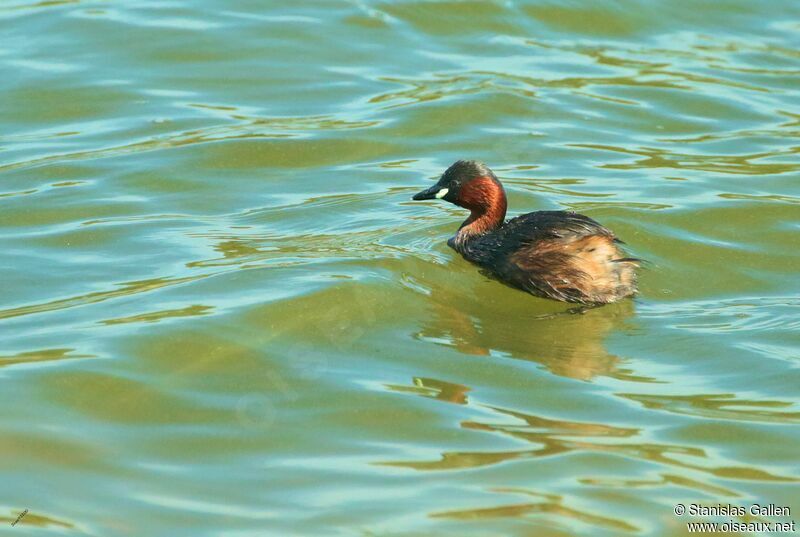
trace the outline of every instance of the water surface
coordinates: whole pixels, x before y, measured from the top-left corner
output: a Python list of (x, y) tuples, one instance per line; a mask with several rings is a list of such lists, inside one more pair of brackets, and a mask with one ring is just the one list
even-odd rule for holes
[[(30, 512), (12, 529), (21, 535), (478, 535), (684, 535), (684, 520), (673, 515), (674, 504), (776, 503), (798, 511), (800, 315), (800, 158), (800, 7), (793, 1), (443, 2), (421, 1), (6, 1), (0, 6), (0, 60), (4, 72), (0, 105), (0, 427), (0, 521), (9, 525), (26, 508)], [(634, 255), (647, 259), (638, 299), (579, 313), (488, 280), (444, 244), (465, 214), (451, 205), (408, 201), (457, 158), (484, 159), (506, 183), (512, 215), (539, 209), (577, 209), (616, 230)]]

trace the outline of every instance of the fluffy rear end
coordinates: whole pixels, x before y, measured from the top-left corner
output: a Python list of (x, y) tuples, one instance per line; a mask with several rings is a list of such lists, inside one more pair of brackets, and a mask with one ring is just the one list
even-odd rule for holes
[(636, 260), (625, 257), (612, 234), (577, 237), (562, 237), (539, 240), (509, 257), (505, 276), (514, 284), (534, 294), (565, 301), (584, 303), (610, 303), (636, 293)]

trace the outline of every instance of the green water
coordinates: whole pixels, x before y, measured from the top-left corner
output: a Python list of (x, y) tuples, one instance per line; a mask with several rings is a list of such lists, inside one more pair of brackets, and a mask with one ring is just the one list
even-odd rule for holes
[[(158, 1), (4, 0), (0, 5), (0, 406), (0, 521), (9, 535), (173, 536), (350, 535), (432, 536), (437, 535), (684, 535), (686, 519), (673, 515), (674, 504), (789, 505), (800, 519), (800, 280), (800, 4), (794, 1), (499, 1), (495, 2), (182, 0)], [(444, 244), (465, 214), (450, 204), (408, 201), (457, 158), (481, 158), (506, 183), (512, 215), (539, 209), (577, 209), (617, 231), (633, 255), (648, 259), (638, 299), (579, 313), (488, 280)]]

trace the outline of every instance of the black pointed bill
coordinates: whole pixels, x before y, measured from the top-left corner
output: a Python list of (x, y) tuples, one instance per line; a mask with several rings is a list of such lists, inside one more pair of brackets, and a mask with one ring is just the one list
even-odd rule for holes
[(412, 197), (412, 200), (419, 201), (419, 200), (440, 199), (444, 197), (448, 193), (448, 189), (442, 187), (438, 184), (437, 184), (423, 191), (416, 194)]

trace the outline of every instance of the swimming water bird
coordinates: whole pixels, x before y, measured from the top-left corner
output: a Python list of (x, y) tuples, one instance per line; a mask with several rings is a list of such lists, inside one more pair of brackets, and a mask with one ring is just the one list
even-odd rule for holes
[(611, 231), (589, 217), (569, 211), (536, 211), (505, 221), (507, 201), (503, 186), (492, 171), (483, 163), (469, 160), (459, 160), (449, 167), (435, 185), (413, 196), (413, 200), (442, 199), (471, 211), (470, 216), (462, 223), (454, 237), (448, 240), (449, 246), (502, 282), (541, 297), (584, 304), (601, 304), (614, 302), (636, 293), (636, 269), (639, 260), (625, 256), (620, 247), (621, 242)]

